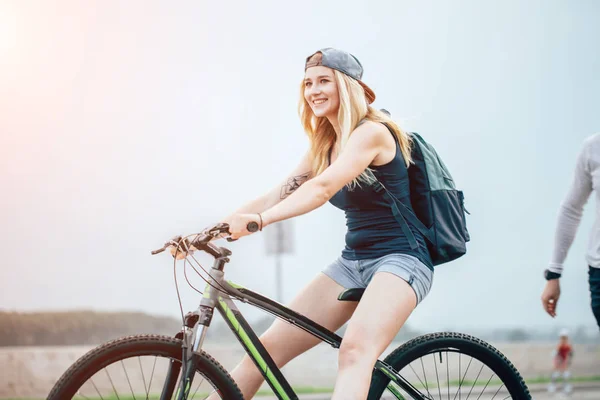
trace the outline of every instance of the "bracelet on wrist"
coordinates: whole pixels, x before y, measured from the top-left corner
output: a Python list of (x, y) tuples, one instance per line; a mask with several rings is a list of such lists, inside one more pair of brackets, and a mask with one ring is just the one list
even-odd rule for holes
[(260, 221), (259, 227), (259, 231), (262, 231), (263, 227), (263, 221), (261, 213), (257, 213), (259, 217)]

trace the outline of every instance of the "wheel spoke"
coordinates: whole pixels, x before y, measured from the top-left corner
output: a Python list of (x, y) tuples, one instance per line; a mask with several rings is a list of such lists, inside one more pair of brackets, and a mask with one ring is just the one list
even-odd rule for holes
[(409, 364), (410, 369), (412, 370), (414, 374), (417, 378), (421, 384), (421, 385), (425, 386), (425, 385), (416, 372), (412, 367), (413, 366)]
[(144, 388), (146, 392), (147, 396), (146, 395), (146, 400), (148, 400), (149, 387), (147, 387), (145, 377), (143, 370), (142, 363), (141, 364), (141, 359), (138, 355), (138, 361), (140, 368), (141, 373), (143, 382), (144, 384)]
[(420, 360), (423, 373), (425, 382), (425, 389), (426, 389), (429, 396), (430, 398), (431, 396), (431, 395), (428, 388), (427, 376), (424, 369), (423, 359), (421, 358)]
[(152, 380), (154, 375), (157, 358), (155, 355), (154, 362), (150, 379), (147, 391), (146, 392), (146, 400), (148, 400), (149, 394), (150, 389), (151, 389)]
[[(473, 359), (471, 358), (463, 376), (461, 381), (460, 376), (459, 377), (459, 397), (460, 399), (461, 388), (467, 374), (469, 368)], [(459, 372), (460, 370), (460, 353), (459, 355)]]
[(493, 400), (496, 396), (504, 386), (504, 384), (502, 384), (498, 389), (492, 398)]
[[(442, 397), (441, 392), (441, 387), (438, 374), (436, 358), (435, 354), (432, 354), (434, 360), (433, 361), (434, 366), (435, 368), (437, 385), (438, 389), (438, 392), (441, 400)], [(440, 356), (440, 361), (441, 359), (441, 353), (442, 355), (441, 351), (439, 354)]]
[(473, 385), (470, 390), (468, 394), (467, 399), (469, 398), (471, 393), (477, 382), (482, 370), (483, 370), (484, 365), (482, 364), (481, 368), (474, 381), (473, 380)]
[(195, 391), (194, 392), (194, 393), (191, 398), (193, 400), (200, 387), (204, 381), (204, 377), (202, 375), (202, 378)]
[(448, 400), (450, 399), (450, 386), (449, 371), (448, 354), (447, 350), (446, 353), (446, 362), (447, 372), (447, 376), (448, 396)]
[(99, 396), (101, 400), (105, 400), (104, 399), (92, 379), (90, 379), (90, 380), (92, 384)]
[(108, 371), (108, 368), (105, 368), (106, 375), (107, 375), (114, 392), (117, 397), (117, 400), (120, 400), (119, 396), (116, 390), (112, 380)]
[(180, 379), (178, 379), (178, 383), (174, 392), (175, 396), (175, 400), (179, 397), (179, 390), (181, 389), (182, 385), (183, 378), (185, 375), (185, 370), (182, 374)]
[[(459, 385), (457, 394), (460, 393), (460, 384), (461, 368), (461, 353), (458, 354), (459, 360), (459, 376), (458, 374), (459, 381)], [(454, 398), (455, 400), (456, 396), (456, 394)], [(459, 395), (459, 400), (460, 400), (460, 396)]]
[(123, 360), (120, 361), (122, 362), (120, 362), (124, 372), (130, 388), (131, 390), (132, 395), (134, 400), (136, 400), (134, 392), (128, 375), (124, 365)]
[(491, 381), (494, 375), (494, 373), (489, 379), (488, 381), (484, 387), (481, 393), (478, 397), (477, 400), (479, 400), (481, 396), (482, 396), (485, 391), (485, 390)]
[(78, 393), (78, 395), (84, 398), (89, 400), (89, 398), (81, 393), (80, 389), (77, 393)]

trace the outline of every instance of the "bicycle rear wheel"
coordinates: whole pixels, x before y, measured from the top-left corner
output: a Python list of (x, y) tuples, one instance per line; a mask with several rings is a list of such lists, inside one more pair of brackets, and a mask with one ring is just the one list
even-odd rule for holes
[[(69, 399), (86, 400), (124, 400), (153, 399), (170, 400), (176, 398), (181, 368), (182, 350), (182, 341), (171, 337), (151, 335), (141, 335), (122, 338), (104, 344), (92, 350), (83, 356), (68, 369), (57, 382), (47, 398), (49, 400), (65, 400)], [(202, 352), (197, 355), (197, 369), (192, 384), (188, 389), (188, 399), (204, 399), (214, 393), (218, 399), (244, 400), (238, 387), (223, 367), (207, 353)]]
[[(429, 399), (478, 399), (483, 400), (500, 399), (531, 400), (528, 388), (519, 373), (509, 360), (499, 351), (487, 343), (469, 335), (445, 332), (430, 334), (418, 337), (402, 345), (386, 357), (384, 362), (391, 366), (403, 377)], [(402, 396), (393, 395), (391, 390), (384, 395), (390, 379), (379, 371), (374, 371), (369, 394), (368, 400), (404, 398), (412, 399), (407, 393), (393, 383), (392, 389)]]

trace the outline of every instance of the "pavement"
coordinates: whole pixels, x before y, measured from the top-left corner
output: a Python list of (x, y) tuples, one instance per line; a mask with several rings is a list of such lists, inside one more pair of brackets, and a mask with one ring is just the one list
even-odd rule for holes
[[(600, 400), (600, 382), (582, 382), (573, 384), (573, 393), (566, 395), (560, 392), (554, 393), (548, 393), (548, 384), (535, 384), (527, 385), (534, 400)], [(328, 400), (332, 397), (330, 393), (324, 394), (311, 394), (299, 395), (299, 400)], [(277, 396), (257, 396), (254, 400), (277, 400)], [(391, 394), (382, 399), (389, 400), (395, 399)]]

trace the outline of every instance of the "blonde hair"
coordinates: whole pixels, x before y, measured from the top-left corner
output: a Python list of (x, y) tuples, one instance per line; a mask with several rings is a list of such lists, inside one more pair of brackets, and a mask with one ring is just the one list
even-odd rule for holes
[[(333, 70), (338, 89), (339, 101), (338, 120), (341, 132), (340, 152), (343, 150), (351, 134), (362, 120), (377, 122), (385, 122), (391, 128), (399, 143), (402, 154), (407, 166), (412, 162), (410, 154), (412, 142), (408, 134), (401, 130), (399, 126), (386, 114), (368, 105), (363, 87), (354, 79), (339, 71)], [(313, 176), (317, 176), (329, 166), (329, 157), (336, 140), (336, 134), (333, 127), (326, 117), (316, 117), (304, 96), (304, 80), (301, 85), (298, 112), (304, 129), (309, 138), (313, 160), (312, 169)], [(351, 189), (363, 182), (369, 184), (375, 180), (372, 170), (368, 168), (360, 175), (347, 185)]]

